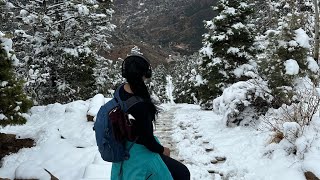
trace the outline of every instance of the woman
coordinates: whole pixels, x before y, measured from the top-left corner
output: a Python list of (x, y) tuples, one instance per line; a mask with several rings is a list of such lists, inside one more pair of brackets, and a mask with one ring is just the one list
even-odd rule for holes
[[(156, 107), (152, 102), (147, 88), (144, 82), (146, 79), (151, 78), (152, 74), (150, 63), (145, 57), (138, 55), (131, 55), (125, 59), (122, 65), (122, 75), (128, 82), (120, 87), (119, 94), (122, 101), (126, 100), (133, 96), (141, 97), (143, 101), (136, 104), (131, 107), (127, 112), (134, 117), (132, 128), (132, 132), (136, 139), (128, 139), (132, 141), (136, 140), (130, 151), (130, 158), (122, 163), (113, 163), (112, 168), (112, 173), (111, 175), (112, 179), (122, 179), (126, 180), (137, 179), (160, 179), (158, 180), (181, 179), (186, 180), (190, 179), (190, 173), (186, 166), (179, 162), (169, 157), (170, 155), (170, 149), (166, 147), (163, 147), (155, 137), (153, 133), (153, 123), (158, 112)], [(133, 143), (128, 141), (127, 145), (131, 144)]]

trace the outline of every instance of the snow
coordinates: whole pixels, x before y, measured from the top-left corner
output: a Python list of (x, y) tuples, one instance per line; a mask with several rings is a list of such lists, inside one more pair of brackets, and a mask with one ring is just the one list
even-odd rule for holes
[(230, 47), (227, 51), (227, 53), (236, 54), (241, 51), (239, 50), (241, 49), (234, 47)]
[(292, 48), (293, 47), (299, 46), (298, 45), (297, 41), (291, 40), (290, 42), (289, 40), (289, 44)]
[(8, 57), (12, 56), (11, 55), (10, 51), (12, 50), (12, 43), (13, 43), (11, 39), (8, 39), (4, 37), (6, 35), (4, 34), (0, 31), (1, 44), (6, 52), (7, 52)]
[(88, 113), (86, 114), (93, 116), (94, 118), (97, 114), (101, 106), (105, 104), (106, 103), (105, 100), (104, 96), (102, 94), (98, 94), (96, 95), (95, 95), (92, 99), (90, 103)]
[(240, 6), (238, 7), (242, 8), (246, 8), (250, 6), (248, 4), (244, 2), (240, 2)]
[(235, 69), (233, 73), (234, 73), (237, 78), (239, 78), (244, 75), (250, 77), (254, 77), (257, 75), (254, 72), (254, 68), (255, 70), (254, 66), (253, 66), (249, 64), (244, 64), (242, 65), (241, 65)]
[(228, 39), (228, 35), (227, 37), (224, 33), (223, 35), (212, 36), (211, 39), (214, 41), (221, 41), (225, 39)]
[(226, 18), (226, 16), (224, 15), (218, 15), (213, 19), (218, 20), (222, 20)]
[(7, 86), (8, 82), (9, 81), (2, 81), (0, 86), (3, 87)]
[(306, 48), (310, 49), (309, 48), (311, 47), (309, 43), (310, 39), (306, 32), (301, 28), (300, 28), (296, 30), (295, 31), (296, 34), (295, 39), (301, 47)]
[(301, 126), (296, 122), (285, 122), (283, 125), (284, 136), (290, 141), (293, 142), (297, 139), (295, 138), (298, 137), (298, 134), (301, 130)]
[(201, 86), (199, 85), (204, 84), (204, 81), (201, 75), (196, 75), (195, 81), (196, 80), (195, 86)]
[(90, 12), (88, 8), (87, 7), (87, 6), (80, 4), (76, 5), (78, 6), (78, 10), (79, 14), (84, 15), (89, 15)]
[[(90, 106), (90, 101), (76, 101), (65, 105), (57, 103), (46, 106), (36, 106), (31, 109), (25, 125), (21, 126), (7, 126), (3, 128), (0, 128), (0, 132), (16, 134), (21, 138), (30, 138), (35, 139), (36, 147), (21, 149), (18, 154), (13, 154), (4, 158), (3, 165), (0, 169), (0, 177), (6, 177), (10, 179), (14, 179), (15, 173), (30, 175), (36, 173), (41, 167), (46, 169), (60, 179), (70, 180), (81, 179), (86, 167), (91, 164), (96, 164), (97, 158), (100, 158), (97, 148), (93, 128), (93, 122), (87, 122), (86, 116)], [(22, 163), (26, 163), (32, 161), (36, 168), (33, 173), (24, 166), (18, 168)], [(104, 165), (106, 171), (110, 171), (110, 164)]]
[(232, 25), (233, 28), (238, 29), (245, 28), (245, 25), (240, 22), (237, 23)]
[[(315, 174), (319, 174), (320, 166), (316, 163), (320, 161), (319, 149), (315, 150), (319, 145), (319, 139), (316, 146), (313, 148), (310, 157), (307, 153), (306, 159), (302, 160), (294, 156), (288, 156), (278, 145), (274, 145), (275, 149), (271, 156), (266, 155), (268, 144), (270, 137), (270, 132), (264, 132), (251, 128), (246, 127), (226, 128), (223, 122), (223, 116), (218, 115), (211, 111), (201, 111), (199, 107), (195, 105), (178, 104), (179, 109), (176, 111), (174, 120), (173, 120), (175, 132), (173, 135), (173, 140), (178, 143), (179, 155), (183, 157), (187, 162), (191, 161), (193, 165), (186, 164), (191, 171), (192, 179), (214, 179), (207, 174), (206, 170), (213, 170), (222, 174), (230, 180), (237, 180), (241, 179), (246, 180), (268, 180), (272, 179), (295, 180), (305, 180), (302, 169), (307, 169), (312, 170)], [(225, 156), (227, 160), (223, 163), (211, 164), (209, 161), (218, 156)], [(203, 148), (207, 145), (203, 142), (209, 142), (208, 146), (212, 146), (214, 150), (211, 152), (205, 152)], [(195, 136), (201, 137), (198, 140)], [(313, 139), (315, 134), (313, 133)], [(218, 176), (216, 173), (214, 176)]]
[(63, 50), (68, 54), (73, 55), (71, 56), (79, 57), (79, 55), (77, 49), (69, 48), (64, 48)]
[(213, 45), (211, 43), (207, 43), (204, 47), (201, 48), (200, 53), (204, 55), (209, 57), (210, 60), (213, 55), (213, 48), (211, 46)]
[(6, 120), (7, 118), (5, 115), (1, 113), (0, 116), (0, 120)]
[(28, 11), (27, 11), (23, 9), (21, 10), (20, 11), (20, 15), (23, 17), (27, 16), (29, 14)]
[(308, 70), (309, 68), (312, 72), (317, 73), (319, 71), (319, 67), (318, 63), (313, 59), (315, 58), (309, 57), (307, 58), (308, 66)]
[(171, 101), (168, 101), (172, 104), (174, 104), (174, 99), (173, 94), (174, 90), (174, 86), (172, 82), (172, 76), (168, 75), (167, 77), (166, 75), (166, 83), (167, 81), (166, 85), (165, 90), (166, 88), (166, 95), (169, 100)]
[(215, 29), (215, 25), (214, 25), (213, 21), (205, 21), (206, 27), (209, 29), (214, 30)]
[(131, 50), (131, 54), (143, 55), (144, 54), (140, 52), (140, 48), (138, 46), (134, 45), (134, 46)]
[(236, 109), (237, 105), (237, 103), (239, 103), (241, 102), (245, 104), (249, 104), (249, 101), (247, 101), (246, 96), (247, 92), (256, 88), (255, 87), (253, 84), (244, 81), (240, 81), (225, 89), (222, 95), (219, 97), (213, 100), (213, 106), (215, 111), (219, 114), (228, 114), (226, 113), (232, 110), (230, 109)]
[(7, 38), (5, 38), (5, 34), (0, 31), (0, 42), (1, 44), (0, 45), (2, 49), (3, 47), (7, 54), (7, 57), (11, 59), (12, 60), (12, 64), (15, 66), (17, 66), (19, 62), (19, 61), (14, 53), (12, 53), (13, 49), (12, 51), (13, 44), (12, 40)]
[(231, 7), (228, 7), (224, 12), (223, 10), (224, 13), (234, 15), (236, 14), (236, 12), (235, 8)]
[(296, 60), (291, 59), (287, 60), (286, 59), (285, 64), (284, 62), (286, 74), (291, 75), (295, 75), (299, 73), (299, 66)]
[[(226, 178), (230, 180), (268, 180), (272, 179), (293, 180), (304, 180), (303, 170), (311, 171), (319, 177), (320, 143), (319, 135), (320, 129), (320, 118), (315, 116), (309, 127), (305, 128), (304, 136), (299, 137), (296, 141), (299, 153), (305, 152), (302, 157), (287, 154), (283, 147), (290, 146), (285, 140), (278, 144), (269, 144), (271, 132), (263, 131), (248, 127), (227, 128), (223, 120), (224, 114), (219, 115), (211, 111), (202, 111), (198, 105), (182, 104), (161, 104), (165, 114), (170, 112), (174, 114), (172, 121), (172, 140), (176, 147), (178, 158), (184, 160), (183, 162), (190, 171), (192, 180), (203, 180), (222, 179)], [(82, 179), (110, 179), (111, 164), (103, 161), (97, 149), (93, 128), (93, 122), (87, 122), (86, 117), (88, 111), (96, 112), (96, 108), (108, 100), (99, 94), (86, 101), (79, 100), (66, 104), (57, 103), (44, 106), (35, 106), (29, 111), (26, 125), (1, 127), (0, 132), (17, 134), (20, 138), (34, 138), (36, 147), (22, 149), (17, 153), (6, 156), (0, 169), (0, 177), (12, 179), (16, 178), (50, 179), (47, 170), (59, 179), (67, 180)], [(231, 101), (236, 98), (241, 99), (244, 93), (235, 93), (230, 90), (224, 99)], [(298, 127), (293, 123), (288, 123), (283, 126), (289, 131)], [(210, 161), (216, 161), (220, 157), (226, 157), (225, 161), (214, 164)], [(247, 84), (237, 84), (245, 89), (249, 88)], [(217, 172), (210, 174), (207, 170)]]
[(15, 171), (15, 177), (18, 179), (33, 179), (50, 180), (51, 178), (51, 177), (45, 170), (45, 169), (40, 166), (36, 163), (32, 161), (27, 161), (20, 164)]

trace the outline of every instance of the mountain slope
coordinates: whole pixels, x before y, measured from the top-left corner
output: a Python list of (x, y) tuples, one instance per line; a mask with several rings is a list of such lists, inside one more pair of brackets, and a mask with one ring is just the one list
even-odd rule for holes
[(118, 57), (125, 57), (126, 53), (130, 52), (130, 48), (137, 44), (143, 52), (144, 48), (148, 55), (151, 55), (158, 60), (155, 61), (165, 62), (165, 58), (167, 58), (169, 54), (191, 54), (199, 50), (202, 46), (202, 34), (206, 32), (203, 26), (203, 21), (211, 19), (215, 15), (211, 7), (215, 1), (205, 0), (181, 0), (171, 1), (163, 0), (159, 1), (145, 0), (136, 1), (132, 0), (127, 1), (121, 0), (118, 1), (114, 1), (114, 7), (115, 13), (113, 17), (113, 22), (117, 27), (115, 32), (111, 41), (114, 45), (113, 51), (106, 56), (113, 57), (110, 59), (115, 59)]

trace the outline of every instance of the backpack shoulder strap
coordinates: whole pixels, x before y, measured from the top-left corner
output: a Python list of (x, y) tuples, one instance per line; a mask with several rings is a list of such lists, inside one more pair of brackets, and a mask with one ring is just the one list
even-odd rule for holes
[(124, 84), (123, 84), (119, 86), (116, 90), (114, 94), (115, 99), (120, 106), (123, 111), (126, 112), (134, 105), (140, 102), (143, 102), (144, 101), (141, 97), (135, 96), (130, 97), (130, 98), (125, 101), (122, 101), (120, 97), (119, 91), (122, 86), (124, 86)]
[(140, 97), (137, 96), (133, 96), (131, 97), (124, 102), (125, 106), (125, 108), (123, 110), (126, 112), (134, 105), (140, 102), (143, 102), (143, 99)]

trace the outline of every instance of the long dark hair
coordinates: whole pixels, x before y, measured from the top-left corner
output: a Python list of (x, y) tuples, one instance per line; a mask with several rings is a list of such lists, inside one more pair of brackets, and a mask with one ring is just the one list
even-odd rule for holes
[(147, 72), (150, 71), (150, 63), (144, 57), (140, 56), (128, 56), (125, 60), (123, 64), (123, 75), (126, 79), (129, 84), (132, 91), (133, 91), (134, 95), (138, 96), (144, 99), (145, 102), (149, 104), (149, 107), (151, 112), (153, 116), (153, 120), (155, 120), (156, 115), (158, 114), (158, 110), (154, 103), (152, 101), (147, 87), (143, 79), (144, 75), (146, 77)]

